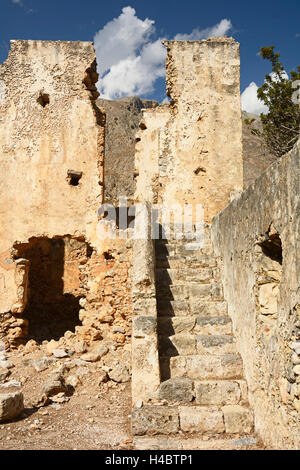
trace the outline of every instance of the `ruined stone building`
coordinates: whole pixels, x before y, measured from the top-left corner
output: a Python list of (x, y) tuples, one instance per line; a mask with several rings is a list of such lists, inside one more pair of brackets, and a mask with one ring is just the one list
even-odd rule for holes
[[(93, 351), (93, 345), (109, 341), (116, 342), (120, 361), (128, 364), (132, 382), (132, 433), (137, 436), (170, 435), (258, 436), (268, 448), (294, 449), (300, 446), (300, 273), (299, 144), (287, 155), (272, 164), (259, 176), (255, 170), (245, 178), (248, 163), (243, 158), (239, 44), (230, 38), (223, 37), (197, 41), (166, 41), (167, 91), (171, 104), (140, 101), (128, 126), (136, 130), (143, 106), (143, 113), (136, 136), (134, 162), (130, 160), (123, 173), (122, 148), (110, 140), (109, 149), (114, 155), (114, 161), (106, 161), (105, 130), (106, 110), (117, 128), (119, 119), (113, 115), (114, 103), (98, 99), (95, 53), (91, 42), (12, 41), (8, 58), (0, 67), (0, 156), (1, 160), (0, 247), (0, 338), (10, 351), (31, 340), (38, 343), (64, 340), (71, 350), (75, 341), (84, 340)], [(154, 240), (151, 231), (151, 209), (157, 205), (174, 208), (172, 230), (160, 217), (158, 221), (162, 237)], [(127, 196), (129, 203), (125, 226), (120, 219), (119, 196)], [(180, 211), (187, 207), (192, 211), (189, 231), (182, 229)], [(114, 203), (117, 220), (116, 227), (108, 215), (113, 208), (103, 203)], [(200, 225), (201, 243), (193, 238)]]

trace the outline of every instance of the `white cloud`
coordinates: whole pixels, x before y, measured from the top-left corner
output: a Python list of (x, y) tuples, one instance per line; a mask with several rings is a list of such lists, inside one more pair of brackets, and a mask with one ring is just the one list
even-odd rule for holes
[[(266, 113), (268, 112), (268, 108), (262, 101), (258, 99), (257, 94), (258, 87), (255, 82), (251, 82), (247, 88), (244, 91), (241, 96), (242, 106), (242, 110), (255, 114)], [(277, 81), (278, 79), (276, 74), (272, 72), (271, 75), (273, 81)], [(289, 79), (289, 77), (285, 70), (283, 73), (283, 78)]]
[(174, 39), (177, 40), (199, 40), (204, 39), (210, 37), (222, 36), (227, 34), (230, 30), (232, 28), (232, 24), (230, 20), (226, 19), (222, 19), (219, 23), (211, 27), (203, 29), (202, 30), (198, 28), (194, 29), (190, 34), (177, 34)]
[[(108, 99), (114, 99), (125, 96), (136, 95), (144, 95), (152, 92), (157, 79), (165, 76), (164, 62), (166, 57), (166, 50), (161, 43), (165, 38), (155, 39), (155, 30), (154, 21), (147, 18), (143, 21), (137, 17), (134, 9), (129, 6), (122, 9), (120, 16), (110, 21), (99, 31), (95, 34), (94, 41), (100, 77), (98, 88), (102, 97)], [(194, 30), (189, 34), (176, 35), (174, 39), (184, 39), (197, 40), (212, 36), (222, 36), (231, 28), (231, 20), (223, 19), (220, 23), (210, 28)]]
[[(270, 75), (272, 79), (272, 81), (279, 81), (277, 74), (275, 72), (271, 72)], [(289, 77), (286, 71), (283, 71), (282, 74), (282, 78), (287, 79), (289, 79)]]
[(119, 17), (108, 22), (101, 30), (96, 33), (94, 40), (96, 51), (100, 57), (100, 67), (102, 73), (106, 72), (111, 66), (117, 64), (122, 60), (130, 57), (134, 57), (137, 50), (148, 41), (151, 35), (154, 31), (154, 21), (148, 19), (148, 18), (143, 21), (138, 18), (135, 14), (135, 10), (130, 7), (124, 7)]
[(142, 95), (153, 91), (153, 85), (157, 78), (164, 76), (164, 69), (163, 65), (165, 58), (165, 50), (161, 43), (162, 38), (152, 42), (151, 37), (155, 34), (154, 21), (149, 19), (141, 20), (137, 17), (133, 8), (129, 7), (124, 7), (120, 16), (107, 23), (95, 36), (94, 41), (100, 77), (99, 90), (103, 98), (112, 99), (135, 94)]
[(12, 0), (12, 3), (17, 4), (21, 6), (23, 6), (23, 4), (22, 0)]
[(255, 82), (251, 82), (247, 88), (244, 91), (241, 96), (242, 106), (242, 110), (246, 111), (250, 113), (258, 114), (262, 113), (266, 113), (268, 112), (268, 108), (262, 101), (257, 98), (257, 93), (258, 87)]

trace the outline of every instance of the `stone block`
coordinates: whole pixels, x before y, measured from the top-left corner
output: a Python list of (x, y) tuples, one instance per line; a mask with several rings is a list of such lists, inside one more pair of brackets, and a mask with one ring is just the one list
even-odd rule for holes
[(245, 434), (251, 432), (253, 428), (253, 414), (251, 410), (242, 406), (238, 405), (228, 405), (221, 408), (224, 415), (224, 420), (225, 424), (226, 432), (230, 434), (241, 433)]
[(150, 316), (146, 315), (139, 315), (133, 318), (133, 336), (136, 337), (143, 337), (151, 335), (153, 335), (156, 333), (157, 325), (157, 317)]
[(210, 284), (198, 284), (196, 285), (190, 285), (189, 290), (189, 296), (192, 301), (208, 300), (212, 300), (212, 285)]
[(189, 317), (174, 317), (168, 318), (166, 317), (162, 318), (158, 318), (158, 328), (159, 334), (164, 335), (170, 336), (184, 332), (189, 332), (193, 330), (196, 321), (195, 317), (187, 316)]
[(181, 271), (183, 272), (177, 277), (188, 282), (197, 282), (202, 283), (209, 282), (213, 277), (213, 272), (211, 268), (200, 268), (196, 269), (192, 268), (187, 268)]
[(243, 375), (243, 371), (242, 360), (238, 354), (225, 354), (227, 355), (217, 356), (212, 355), (208, 356), (204, 355), (198, 355), (182, 357), (172, 357), (170, 361), (171, 377), (182, 377), (184, 376), (195, 379), (240, 379)]
[(182, 430), (186, 432), (209, 433), (223, 433), (225, 429), (222, 412), (215, 407), (179, 406), (179, 412), (180, 426)]
[(197, 317), (195, 331), (202, 334), (211, 335), (230, 335), (232, 332), (232, 320), (228, 317)]
[[(196, 349), (196, 338), (194, 335), (187, 333), (181, 333), (173, 336), (167, 339), (170, 341), (172, 352), (176, 351), (177, 354), (183, 356), (196, 354), (197, 350)], [(165, 354), (168, 355), (170, 354)]]
[(226, 354), (234, 354), (236, 351), (236, 347), (235, 342), (233, 336), (227, 335), (198, 335), (197, 338), (197, 352), (200, 354), (211, 354), (215, 355)]
[(224, 301), (212, 301), (211, 299), (204, 301), (198, 298), (193, 298), (195, 299), (191, 299), (190, 311), (192, 315), (196, 315), (200, 317), (223, 317), (227, 315), (227, 303)]
[(0, 393), (0, 422), (5, 422), (17, 418), (22, 412), (24, 408), (23, 397), (23, 393), (19, 391), (10, 392), (5, 394)]
[(196, 402), (201, 405), (221, 405), (238, 404), (241, 397), (241, 393), (240, 388), (238, 383), (236, 382), (226, 380), (224, 381), (211, 381), (195, 382), (195, 390)]
[(159, 315), (172, 316), (184, 316), (188, 315), (189, 309), (189, 304), (185, 301), (172, 300), (168, 300), (162, 299), (164, 300), (158, 300), (157, 305), (157, 309), (159, 313)]
[(167, 400), (169, 401), (187, 403), (192, 401), (194, 396), (193, 391), (193, 381), (187, 378), (173, 378), (175, 379), (170, 379), (162, 383), (160, 387), (159, 395), (159, 399), (163, 400)]
[(179, 428), (179, 420), (178, 409), (174, 407), (153, 405), (151, 406), (145, 406), (141, 408), (134, 408), (132, 411), (132, 433), (135, 435), (143, 435), (147, 434), (151, 435), (160, 434), (169, 434), (178, 432)]
[(186, 362), (187, 362), (186, 357), (183, 357), (177, 356), (175, 357), (171, 357), (169, 361), (169, 365), (171, 378), (180, 377), (184, 377), (187, 375), (187, 371)]
[(151, 292), (149, 298), (147, 296), (148, 294), (140, 297), (140, 290), (138, 295), (133, 293), (133, 315), (143, 315), (156, 316), (157, 311), (156, 308), (156, 300), (153, 292), (153, 297), (151, 297)]
[(157, 287), (157, 294), (159, 298), (167, 299), (172, 300), (176, 298), (184, 299), (188, 299), (189, 293), (188, 286), (182, 285), (171, 285), (167, 286), (159, 285)]

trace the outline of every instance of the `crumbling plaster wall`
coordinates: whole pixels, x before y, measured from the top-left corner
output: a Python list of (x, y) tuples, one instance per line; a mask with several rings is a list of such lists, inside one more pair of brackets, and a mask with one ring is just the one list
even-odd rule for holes
[[(105, 112), (97, 107), (95, 102), (98, 96), (95, 84), (98, 79), (93, 43), (88, 42), (12, 41), (8, 58), (0, 67), (0, 158), (2, 171), (0, 185), (1, 200), (0, 205), (0, 281), (1, 285), (0, 306), (0, 336), (12, 343), (26, 332), (26, 323), (21, 317), (27, 301), (27, 277), (30, 266), (12, 249), (39, 239), (67, 238), (81, 243), (85, 242), (92, 247), (93, 253), (88, 259), (79, 260), (79, 271), (65, 249), (64, 291), (78, 292), (78, 285), (70, 286), (70, 275), (80, 281), (80, 292), (83, 296), (80, 317), (83, 324), (79, 331), (88, 339), (98, 339), (106, 335), (108, 326), (112, 337), (116, 339), (119, 333), (112, 334), (111, 326), (115, 322), (122, 323), (124, 314), (122, 306), (118, 309), (111, 305), (118, 295), (127, 294), (118, 303), (124, 302), (130, 313), (130, 279), (128, 275), (130, 252), (123, 241), (106, 241), (99, 237), (97, 210), (103, 202), (103, 182)], [(68, 170), (82, 173), (78, 186), (71, 185)], [(107, 260), (104, 255), (109, 250), (114, 254)], [(124, 342), (124, 336), (118, 340)], [(126, 251), (126, 258), (121, 258)]]
[(164, 137), (165, 131), (170, 115), (170, 109), (167, 104), (151, 109), (147, 109), (143, 111), (143, 118), (140, 124), (139, 130), (136, 136), (135, 159), (135, 181), (136, 181), (134, 198), (136, 203), (140, 203), (147, 201), (153, 204), (159, 204), (160, 184), (161, 169), (160, 164), (161, 158), (161, 153), (163, 146), (162, 140)]
[(240, 69), (239, 46), (232, 38), (221, 37), (198, 41), (167, 41), (163, 44), (167, 47), (167, 93), (170, 98), (170, 117), (165, 128), (165, 135), (161, 137), (160, 170), (160, 202), (170, 207), (175, 203), (182, 204), (203, 204), (205, 221), (210, 223), (213, 216), (229, 203), (232, 192), (241, 190), (243, 185), (242, 140), (242, 127), (240, 97)]
[[(232, 318), (240, 352), (243, 358), (246, 378), (248, 383), (250, 403), (254, 410), (256, 430), (260, 433), (266, 445), (278, 448), (299, 448), (300, 442), (299, 420), (300, 406), (300, 288), (300, 206), (299, 201), (300, 185), (300, 141), (292, 151), (267, 169), (238, 199), (233, 202), (214, 218), (212, 232), (216, 251), (220, 258), (225, 297), (228, 303), (229, 313)], [(282, 265), (275, 259), (265, 256), (260, 246), (261, 242), (278, 235), (281, 239), (283, 260)]]

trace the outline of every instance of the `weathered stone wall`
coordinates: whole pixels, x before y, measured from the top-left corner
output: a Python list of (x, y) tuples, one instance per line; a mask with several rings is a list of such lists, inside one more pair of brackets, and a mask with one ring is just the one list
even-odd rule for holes
[[(93, 43), (85, 42), (12, 41), (8, 59), (0, 67), (1, 98), (0, 103), (0, 157), (2, 170), (0, 212), (0, 274), (1, 284), (0, 311), (5, 320), (0, 327), (12, 343), (26, 331), (26, 321), (21, 317), (28, 300), (28, 275), (30, 260), (22, 260), (21, 247), (26, 251), (34, 241), (71, 239), (89, 245), (94, 255), (85, 261), (73, 260), (71, 250), (65, 249), (64, 262), (58, 282), (65, 282), (64, 289), (76, 295), (83, 295), (86, 285), (81, 281), (83, 265), (87, 271), (91, 263), (100, 264), (103, 251), (103, 242), (97, 235), (97, 209), (103, 201), (103, 171), (105, 114), (94, 104), (98, 94), (95, 84), (98, 79)], [(91, 274), (89, 282), (94, 282)], [(5, 324), (10, 326), (7, 331)]]
[(153, 109), (144, 110), (143, 114), (143, 118), (140, 124), (139, 131), (136, 136), (135, 171), (135, 181), (136, 181), (134, 198), (136, 203), (147, 201), (157, 205), (159, 201), (159, 196), (161, 191), (160, 184), (161, 173), (165, 171), (161, 164), (161, 156), (163, 149), (163, 142), (165, 131), (170, 115), (170, 109), (168, 105), (161, 105)]
[(168, 41), (164, 43), (168, 52), (166, 64), (167, 72), (167, 92), (171, 99), (170, 108), (170, 117), (161, 140), (160, 167), (160, 187), (159, 202), (169, 206), (175, 204), (203, 204), (205, 221), (210, 222), (212, 217), (227, 205), (230, 200), (232, 192), (241, 190), (243, 185), (242, 150), (242, 128), (240, 98), (240, 71), (239, 44), (232, 39), (223, 37), (200, 41)]
[(158, 353), (157, 320), (156, 290), (155, 287), (155, 257), (154, 242), (151, 238), (151, 205), (147, 203), (136, 207), (135, 231), (135, 238), (133, 242), (133, 262), (132, 277), (133, 281), (132, 290), (133, 314), (132, 351), (132, 398), (133, 406), (140, 407), (139, 403), (146, 403), (157, 397), (160, 381), (160, 373)]
[(299, 295), (300, 275), (300, 226), (299, 185), (300, 165), (300, 141), (290, 153), (271, 166), (237, 199), (216, 216), (213, 222), (212, 231), (216, 252), (220, 256), (225, 297), (233, 323), (234, 331), (238, 340), (238, 347), (244, 362), (245, 373), (249, 388), (249, 399), (254, 411), (256, 429), (260, 434), (266, 445), (278, 448), (299, 448), (300, 442), (299, 422), (300, 402), (300, 299)]
[(84, 271), (84, 278), (83, 280), (86, 293), (81, 303), (81, 309), (79, 313), (79, 317), (82, 322), (82, 326), (76, 327), (77, 334), (83, 337), (83, 339), (90, 341), (101, 339), (108, 341), (113, 342), (118, 346), (122, 346), (131, 343), (132, 318), (132, 300), (131, 296), (132, 286), (132, 240), (118, 239), (113, 240), (107, 240), (107, 249), (103, 246), (101, 255), (96, 255), (91, 257)]

